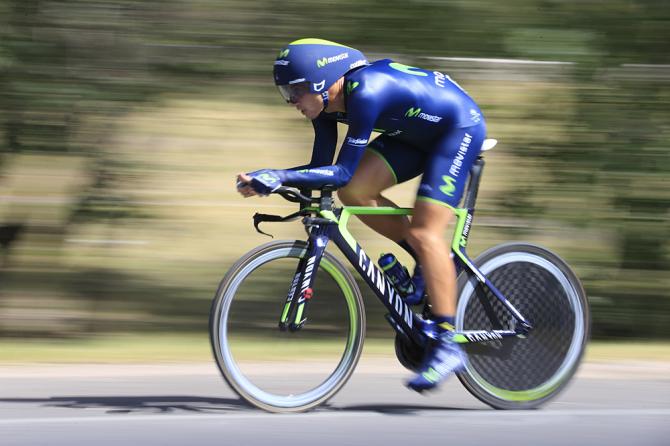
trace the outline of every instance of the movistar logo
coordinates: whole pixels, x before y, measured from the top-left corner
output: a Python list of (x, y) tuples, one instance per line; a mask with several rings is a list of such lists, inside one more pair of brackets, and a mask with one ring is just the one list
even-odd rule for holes
[(350, 94), (358, 85), (359, 87), (359, 82), (355, 82), (349, 81), (347, 84), (347, 94)]
[[(393, 62), (389, 64), (390, 69), (391, 68), (404, 73), (416, 76), (425, 77), (429, 75), (427, 73), (418, 68), (406, 65), (399, 63)], [(415, 71), (419, 69), (421, 71)]]
[(346, 59), (349, 57), (349, 53), (347, 51), (346, 53), (342, 53), (338, 55), (326, 58), (326, 57), (321, 58), (316, 60), (317, 67), (321, 68), (331, 63), (333, 63), (341, 60)]
[(280, 50), (278, 57), (279, 58), (283, 58), (287, 57), (290, 51), (290, 49), (286, 48), (288, 49)]
[(271, 174), (267, 173), (264, 173), (260, 175), (259, 174), (258, 178), (263, 181), (269, 182), (273, 182), (277, 180), (277, 177)]
[(466, 247), (467, 243), (467, 239), (471, 225), (472, 221), (472, 214), (468, 214), (466, 218), (466, 221), (461, 235), (460, 246), (465, 247)]
[(453, 194), (456, 190), (455, 179), (449, 176), (443, 174), (442, 179), (445, 183), (445, 184), (439, 187), (440, 191), (446, 195), (453, 198)]
[(417, 117), (420, 119), (436, 123), (441, 121), (443, 118), (439, 116), (431, 115), (421, 112), (421, 108), (416, 108), (412, 107), (406, 111), (405, 116), (410, 118)]
[(405, 117), (417, 117), (421, 111), (421, 108), (416, 108), (412, 107), (408, 109), (405, 114)]

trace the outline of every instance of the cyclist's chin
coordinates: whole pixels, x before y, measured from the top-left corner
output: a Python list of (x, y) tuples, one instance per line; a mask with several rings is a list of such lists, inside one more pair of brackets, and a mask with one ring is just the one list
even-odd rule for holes
[(311, 120), (312, 120), (316, 119), (319, 115), (321, 110), (303, 109), (302, 110), (298, 110), (302, 113), (302, 115)]

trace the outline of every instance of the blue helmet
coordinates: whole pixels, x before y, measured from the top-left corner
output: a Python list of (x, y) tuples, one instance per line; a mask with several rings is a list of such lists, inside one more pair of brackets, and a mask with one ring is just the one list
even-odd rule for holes
[(366, 57), (359, 50), (330, 41), (319, 39), (300, 39), (292, 42), (280, 51), (278, 56), (274, 63), (273, 71), (275, 83), (286, 100), (291, 101), (291, 86), (303, 85), (303, 89), (311, 93), (322, 94), (341, 77), (352, 69), (368, 64)]

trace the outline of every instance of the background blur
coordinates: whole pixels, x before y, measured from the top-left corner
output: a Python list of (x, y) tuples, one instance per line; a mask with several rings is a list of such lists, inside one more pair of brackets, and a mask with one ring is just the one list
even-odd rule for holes
[[(288, 214), (295, 208), (277, 197), (243, 200), (234, 190), (235, 172), (293, 166), (309, 160), (313, 135), (310, 123), (283, 102), (274, 87), (270, 70), (279, 47), (302, 36), (324, 38), (360, 48), (372, 59), (391, 57), (401, 62), (448, 73), (480, 103), (498, 147), (489, 153), (469, 249), (472, 256), (502, 241), (523, 240), (545, 245), (566, 259), (580, 275), (592, 305), (594, 338), (670, 338), (670, 7), (666, 0), (467, 0), (249, 1), (226, 0), (0, 0), (0, 336), (6, 338), (85, 338), (112, 333), (205, 333), (212, 296), (226, 269), (247, 250), (270, 239), (254, 232), (250, 219), (255, 211)], [(371, 256), (390, 246), (356, 221), (351, 229)], [(369, 333), (385, 333), (389, 330), (372, 295), (367, 291)], [(265, 225), (276, 238), (305, 238), (300, 223)], [(412, 205), (416, 182), (394, 187), (389, 195), (402, 205)]]

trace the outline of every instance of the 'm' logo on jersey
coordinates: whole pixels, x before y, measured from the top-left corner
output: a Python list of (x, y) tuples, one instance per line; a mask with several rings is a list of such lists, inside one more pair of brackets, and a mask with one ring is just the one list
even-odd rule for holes
[(453, 195), (456, 189), (456, 185), (454, 184), (456, 181), (455, 179), (449, 176), (443, 174), (442, 179), (445, 183), (445, 184), (439, 187), (440, 191), (446, 195), (450, 197), (453, 197)]
[(439, 116), (431, 115), (421, 112), (421, 108), (416, 108), (412, 107), (406, 111), (405, 116), (410, 118), (414, 117), (418, 117), (420, 119), (435, 123), (440, 122), (443, 118)]
[(421, 111), (421, 108), (414, 108), (412, 107), (408, 109), (405, 114), (405, 117), (417, 117)]
[(321, 68), (327, 65), (328, 64), (336, 62), (345, 59), (349, 57), (348, 51), (347, 53), (342, 53), (338, 55), (331, 57), (326, 58), (326, 57), (317, 60), (316, 65), (317, 63), (317, 67)]
[(278, 59), (279, 59), (287, 57), (290, 51), (290, 49), (283, 49), (285, 50), (280, 50), (278, 57)]
[(351, 93), (355, 88), (359, 86), (359, 82), (355, 82), (349, 81), (347, 84), (347, 94), (351, 94)]

